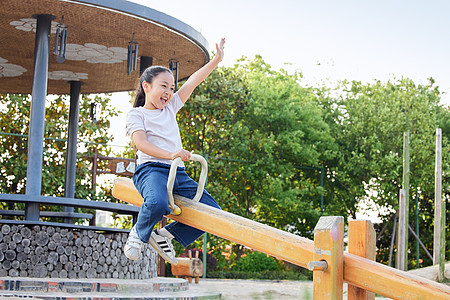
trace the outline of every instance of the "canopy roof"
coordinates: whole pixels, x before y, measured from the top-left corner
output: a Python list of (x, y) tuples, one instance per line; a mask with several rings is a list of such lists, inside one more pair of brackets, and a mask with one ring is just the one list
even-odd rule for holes
[[(31, 94), (35, 45), (36, 19), (32, 16), (40, 14), (47, 14), (55, 16), (51, 26), (48, 94), (67, 94), (70, 88), (66, 81), (83, 81), (82, 93), (98, 93), (134, 90), (139, 76), (140, 56), (153, 57), (153, 65), (168, 66), (171, 59), (179, 62), (179, 79), (186, 78), (206, 63), (209, 59), (207, 42), (202, 35), (183, 22), (150, 8), (126, 1), (114, 0), (86, 0), (82, 1), (50, 0), (3, 0), (0, 12), (0, 93), (26, 93)], [(68, 31), (66, 59), (63, 63), (58, 63), (53, 52), (56, 36), (57, 25), (63, 21)], [(137, 67), (129, 76), (127, 72), (127, 47), (132, 39), (139, 44)]]

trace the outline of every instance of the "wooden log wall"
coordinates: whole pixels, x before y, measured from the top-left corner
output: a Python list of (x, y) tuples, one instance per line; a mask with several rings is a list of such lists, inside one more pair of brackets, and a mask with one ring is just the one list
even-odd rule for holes
[(49, 226), (31, 226), (2, 224), (0, 228), (0, 277), (9, 276), (13, 277), (64, 278), (106, 278), (129, 279), (149, 279), (157, 276), (157, 254), (149, 244), (144, 245), (140, 259), (136, 261), (128, 260), (123, 253), (123, 247), (128, 237), (128, 233), (100, 233), (93, 230), (78, 230)]

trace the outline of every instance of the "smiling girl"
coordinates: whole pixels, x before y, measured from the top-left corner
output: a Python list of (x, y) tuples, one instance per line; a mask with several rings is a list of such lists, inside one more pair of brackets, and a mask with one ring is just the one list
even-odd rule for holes
[[(133, 108), (127, 115), (126, 129), (137, 149), (137, 167), (133, 177), (134, 184), (144, 200), (136, 222), (131, 231), (124, 248), (125, 255), (130, 259), (135, 260), (139, 258), (141, 250), (143, 244), (149, 242), (162, 257), (171, 264), (178, 264), (171, 240), (174, 239), (186, 247), (204, 233), (202, 231), (178, 222), (173, 222), (161, 229), (153, 229), (158, 222), (162, 220), (163, 216), (169, 214), (168, 199), (166, 187), (169, 171), (173, 160), (179, 156), (184, 162), (190, 159), (191, 153), (183, 148), (176, 118), (176, 114), (183, 106), (194, 90), (216, 67), (223, 60), (225, 39), (221, 39), (219, 45), (216, 44), (217, 55), (207, 64), (190, 76), (180, 89), (174, 94), (175, 83), (173, 74), (170, 69), (158, 66), (153, 66), (146, 69), (141, 76)], [(178, 167), (174, 187), (174, 193), (191, 199), (195, 196), (198, 184), (186, 174), (182, 161)], [(220, 208), (216, 201), (205, 190), (199, 202), (215, 207)]]

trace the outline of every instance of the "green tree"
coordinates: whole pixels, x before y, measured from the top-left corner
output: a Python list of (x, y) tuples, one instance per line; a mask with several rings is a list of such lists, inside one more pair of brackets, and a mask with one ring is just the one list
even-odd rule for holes
[[(449, 115), (447, 110), (439, 104), (441, 94), (431, 78), (428, 85), (415, 84), (411, 79), (401, 79), (384, 83), (377, 81), (368, 84), (344, 81), (336, 89), (324, 88), (317, 91), (319, 102), (325, 112), (324, 118), (331, 128), (339, 148), (336, 158), (332, 163), (334, 185), (327, 187), (333, 196), (327, 203), (327, 209), (337, 210), (339, 205), (355, 219), (358, 204), (365, 199), (371, 199), (378, 207), (386, 209), (389, 213), (382, 215), (387, 221), (398, 208), (398, 192), (402, 185), (403, 132), (410, 131), (410, 195), (414, 197), (418, 190), (421, 205), (420, 209), (424, 222), (421, 222), (421, 235), (425, 240), (431, 235), (427, 223), (433, 219), (434, 177), (435, 128)], [(379, 246), (380, 251), (379, 260), (386, 261), (389, 241), (384, 239)], [(410, 198), (410, 207), (412, 213), (414, 201)], [(410, 214), (411, 226), (415, 218)], [(448, 149), (448, 139), (444, 148)], [(448, 170), (448, 160), (444, 168)]]
[[(0, 175), (2, 179), (0, 183), (0, 193), (25, 194), (27, 162), (29, 117), (31, 100), (31, 95), (0, 94), (0, 105), (1, 109), (0, 120), (0, 163)], [(76, 192), (74, 197), (84, 199), (96, 199), (97, 195), (91, 191), (91, 183), (90, 162), (83, 156), (92, 155), (94, 148), (98, 148), (99, 154), (108, 155), (111, 149), (104, 144), (112, 140), (112, 135), (108, 133), (109, 123), (110, 118), (118, 114), (111, 106), (109, 95), (102, 96), (98, 95), (91, 96), (83, 95), (80, 104), (78, 140), (87, 142), (79, 142), (79, 148), (84, 149), (78, 154), (77, 161)], [(46, 104), (44, 143), (42, 185), (42, 195), (64, 196), (65, 161), (67, 144), (69, 99), (66, 95), (56, 97), (48, 97)], [(96, 102), (99, 107), (96, 124), (90, 120), (90, 102)], [(20, 208), (24, 205), (9, 205), (7, 209), (15, 209)], [(58, 209), (57, 207), (43, 208), (44, 209)]]
[[(304, 235), (310, 236), (320, 214), (320, 195), (324, 192), (320, 187), (320, 174), (316, 169), (304, 167), (327, 165), (327, 161), (333, 157), (335, 148), (328, 126), (322, 119), (322, 112), (315, 99), (314, 89), (302, 87), (300, 83), (301, 73), (288, 74), (285, 70), (274, 71), (259, 55), (253, 60), (242, 59), (233, 67), (221, 67), (215, 70), (196, 91), (178, 116), (185, 148), (201, 154), (208, 154), (210, 168), (208, 190), (218, 201), (224, 210), (279, 228)], [(240, 246), (234, 245), (238, 258), (244, 249)], [(198, 168), (194, 167), (194, 176)]]
[(328, 126), (323, 120), (320, 107), (316, 104), (313, 89), (301, 86), (301, 73), (288, 74), (285, 70), (275, 71), (258, 56), (252, 61), (248, 61), (240, 67), (241, 76), (246, 78), (251, 92), (251, 99), (247, 115), (243, 121), (243, 126), (245, 134), (242, 140), (248, 143), (248, 151), (244, 152), (250, 160), (255, 162), (254, 168), (249, 169), (253, 181), (249, 184), (255, 191), (256, 217), (260, 221), (282, 229), (287, 229), (305, 236), (311, 237), (312, 231), (320, 215), (320, 195), (324, 192), (320, 187), (319, 172), (307, 167), (319, 167), (328, 164), (328, 160), (332, 159), (336, 148)]

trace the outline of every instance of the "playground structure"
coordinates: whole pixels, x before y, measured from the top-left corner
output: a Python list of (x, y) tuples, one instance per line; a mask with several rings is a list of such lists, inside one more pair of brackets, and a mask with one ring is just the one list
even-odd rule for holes
[[(26, 204), (25, 211), (3, 211), (3, 214), (18, 214), (25, 215), (25, 221), (16, 222), (2, 221), (11, 224), (56, 226), (75, 229), (87, 229), (71, 223), (74, 217), (87, 217), (73, 212), (73, 207), (96, 208), (136, 215), (138, 208), (110, 203), (100, 203), (74, 198), (74, 194), (77, 120), (80, 93), (128, 90), (134, 88), (134, 78), (125, 74), (125, 58), (119, 63), (90, 62), (72, 61), (69, 55), (64, 64), (55, 64), (52, 56), (49, 57), (49, 45), (53, 43), (55, 26), (69, 25), (69, 42), (83, 45), (90, 42), (110, 48), (120, 42), (124, 49), (129, 46), (129, 38), (133, 43), (139, 41), (140, 58), (137, 58), (137, 47), (132, 53), (135, 59), (134, 65), (138, 59), (142, 68), (151, 60), (167, 62), (175, 58), (150, 52), (144, 43), (147, 31), (133, 33), (136, 27), (145, 31), (150, 25), (160, 29), (162, 35), (175, 31), (175, 43), (182, 43), (186, 53), (176, 53), (181, 57), (195, 53), (194, 59), (181, 61), (180, 78), (186, 77), (204, 63), (208, 59), (207, 44), (199, 34), (177, 20), (147, 8), (143, 9), (136, 4), (105, 1), (100, 0), (68, 1), (44, 0), (46, 1), (6, 1), (2, 15), (7, 22), (2, 23), (2, 38), (9, 43), (4, 43), (1, 50), (2, 58), (8, 60), (7, 67), (17, 67), (18, 75), (3, 77), (0, 87), (3, 92), (33, 93), (33, 110), (30, 126), (29, 169), (26, 195), (16, 195), (2, 194), (0, 197), (3, 202), (17, 202)], [(64, 94), (68, 92), (70, 87), (71, 109), (69, 120), (70, 140), (68, 144), (67, 185), (65, 198), (40, 196), (43, 127), (44, 123), (42, 113), (45, 108), (45, 97), (47, 93)], [(315, 269), (315, 279), (332, 270), (342, 270), (341, 275), (332, 278), (338, 287), (342, 281), (352, 282), (352, 275), (348, 275), (350, 263), (345, 255), (331, 263), (327, 256), (318, 255), (309, 241), (303, 241), (307, 250), (301, 251), (303, 259), (297, 264)], [(64, 211), (55, 213), (40, 211), (39, 204), (60, 205), (66, 204)], [(40, 216), (56, 215), (66, 218), (65, 224), (38, 221)], [(316, 228), (318, 233), (322, 230), (326, 232), (340, 227), (341, 220), (326, 221), (319, 223), (324, 226), (330, 221), (331, 229)], [(125, 33), (115, 28), (103, 29), (102, 23), (105, 19), (107, 24), (127, 24)], [(65, 78), (54, 77), (60, 70), (77, 75), (69, 80), (70, 85), (59, 83), (69, 81)], [(24, 27), (36, 23), (36, 35), (19, 28), (20, 21)], [(189, 223), (188, 206), (182, 206), (184, 213), (178, 217), (185, 223)], [(45, 14), (35, 16), (34, 22), (22, 21), (24, 17), (30, 18), (36, 13), (41, 13), (44, 6)], [(124, 76), (102, 81), (104, 73)], [(121, 82), (127, 86), (104, 86), (107, 82), (116, 84)], [(248, 229), (244, 226), (244, 233), (242, 244), (246, 243)], [(216, 233), (210, 228), (203, 229), (222, 237), (220, 230)], [(342, 252), (340, 244), (333, 244), (338, 253)], [(112, 38), (119, 33), (123, 36), (121, 41)], [(322, 271), (325, 265), (321, 259), (327, 260), (327, 271)], [(194, 209), (192, 213), (199, 217), (196, 206), (194, 202)], [(271, 255), (282, 258), (278, 250)], [(84, 39), (83, 32), (94, 41)], [(296, 258), (292, 252), (287, 258), (291, 259)], [(42, 59), (33, 62), (34, 55)], [(158, 24), (150, 19), (157, 16)], [(107, 229), (111, 232), (121, 232), (121, 230)], [(91, 230), (104, 229), (90, 226)], [(90, 28), (96, 28), (97, 32), (90, 32)], [(339, 294), (341, 290), (335, 289), (335, 295)], [(390, 286), (390, 280), (382, 287)], [(224, 227), (229, 227), (231, 223), (225, 223)], [(60, 18), (66, 13), (65, 21)], [(188, 64), (190, 60), (198, 65)], [(15, 40), (9, 33), (19, 38)], [(23, 53), (21, 58), (16, 53)], [(235, 240), (234, 235), (228, 239)], [(176, 69), (178, 77), (178, 63)], [(93, 33), (102, 33), (97, 36)], [(249, 245), (255, 249), (259, 248)]]
[[(17, 215), (24, 215), (25, 221), (38, 223), (40, 219), (47, 212), (41, 212), (39, 201), (35, 201), (41, 194), (46, 98), (48, 94), (70, 94), (70, 106), (67, 139), (66, 170), (64, 196), (58, 199), (60, 205), (64, 203), (63, 211), (52, 216), (64, 218), (64, 224), (73, 224), (74, 218), (85, 217), (74, 213), (74, 207), (86, 204), (75, 200), (75, 192), (77, 137), (81, 94), (104, 93), (135, 90), (136, 80), (145, 68), (155, 64), (166, 65), (172, 69), (177, 79), (187, 78), (209, 60), (208, 43), (201, 34), (188, 25), (170, 16), (150, 8), (127, 1), (83, 0), (66, 1), (58, 0), (40, 0), (20, 1), (8, 0), (2, 2), (0, 39), (4, 42), (0, 43), (0, 92), (7, 94), (32, 94), (30, 114), (28, 142), (26, 195), (24, 211), (13, 213)], [(2, 201), (13, 201), (15, 195), (1, 194)], [(173, 47), (178, 50), (174, 51), (165, 50)]]
[(179, 264), (171, 266), (172, 270), (172, 274), (178, 278), (182, 277), (183, 278), (188, 279), (189, 283), (192, 283), (192, 278), (195, 278), (195, 283), (199, 284), (199, 279), (203, 274), (203, 265), (202, 261), (198, 257), (199, 253), (197, 250), (195, 253), (195, 257), (192, 257), (192, 252), (193, 251), (189, 250), (189, 257), (177, 257), (178, 263)]
[[(29, 118), (27, 168), (25, 194), (0, 193), (0, 201), (4, 203), (24, 203), (24, 209), (7, 209), (0, 212), (2, 228), (35, 228), (35, 233), (44, 235), (51, 236), (53, 229), (78, 232), (102, 231), (116, 238), (127, 235), (129, 230), (73, 224), (79, 218), (90, 220), (93, 226), (93, 214), (76, 213), (74, 208), (98, 209), (128, 215), (137, 216), (138, 209), (129, 205), (92, 201), (75, 198), (75, 184), (77, 165), (78, 129), (81, 94), (105, 93), (135, 90), (136, 80), (144, 69), (154, 64), (165, 65), (172, 69), (177, 79), (183, 80), (209, 61), (208, 42), (200, 33), (181, 21), (151, 8), (127, 1), (91, 0), (34, 0), (24, 1), (4, 0), (2, 4), (0, 23), (0, 92), (6, 94), (32, 94)], [(42, 196), (42, 173), (44, 157), (44, 137), (46, 118), (46, 98), (50, 94), (57, 95), (70, 94), (70, 107), (68, 122), (65, 180), (63, 197)], [(13, 261), (13, 269), (7, 262), (1, 272), (8, 270), (10, 276), (39, 277), (51, 274), (55, 270), (43, 270), (41, 262), (31, 263), (26, 266), (27, 272), (17, 272), (19, 259)], [(57, 211), (42, 211), (42, 205), (61, 206)], [(23, 252), (13, 249), (3, 249), (2, 254), (8, 250), (11, 258)], [(99, 277), (111, 272), (97, 271), (88, 273)], [(76, 272), (76, 278), (85, 278), (86, 272)], [(156, 277), (156, 270), (152, 270), (146, 277)], [(58, 269), (61, 279), (68, 273)], [(54, 222), (44, 222), (43, 218), (51, 217)], [(10, 220), (11, 216), (24, 218)], [(89, 236), (90, 242), (96, 240)], [(82, 255), (87, 260), (89, 255)], [(79, 265), (85, 264), (80, 260)]]
[[(217, 209), (205, 205), (174, 194), (176, 204), (181, 210), (181, 214), (177, 215), (172, 214), (167, 217), (175, 220), (275, 257), (314, 271), (314, 299), (343, 299), (343, 282), (347, 282), (349, 286), (348, 299), (370, 299), (370, 291), (394, 299), (450, 299), (450, 290), (448, 286), (415, 276), (399, 270), (377, 263), (372, 260), (375, 254), (375, 235), (370, 221), (349, 221), (349, 250), (354, 253), (344, 253), (344, 222), (343, 217), (321, 217), (314, 231), (314, 241)], [(119, 199), (139, 207), (143, 205), (143, 199), (130, 179), (118, 177), (115, 182), (113, 189), (113, 196)]]

